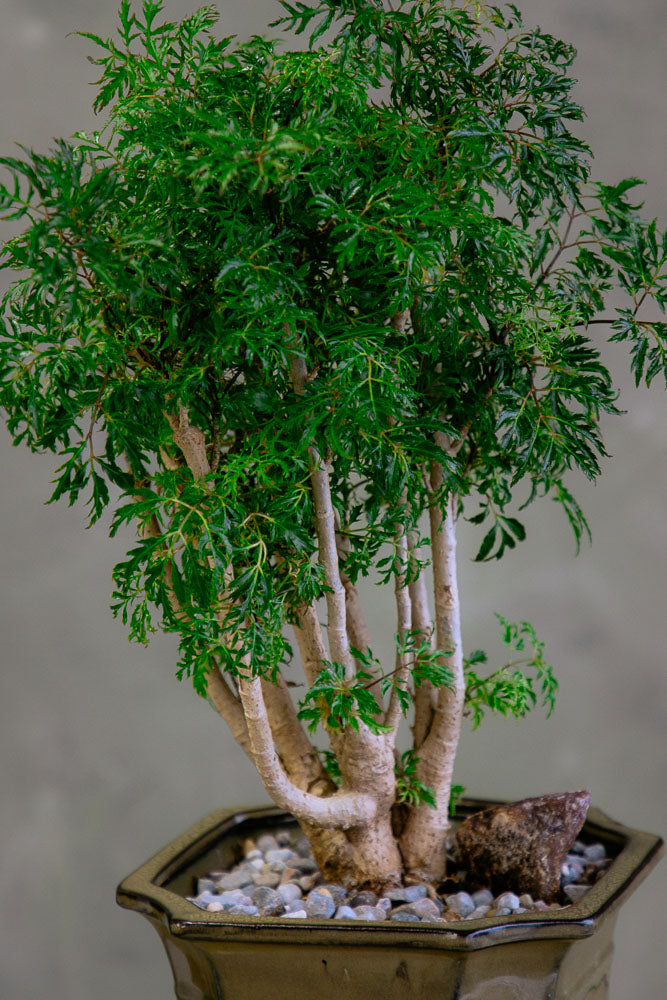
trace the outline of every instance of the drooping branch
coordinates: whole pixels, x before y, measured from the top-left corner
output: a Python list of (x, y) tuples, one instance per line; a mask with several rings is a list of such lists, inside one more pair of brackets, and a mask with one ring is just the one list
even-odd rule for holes
[[(315, 789), (321, 794), (333, 787), (320, 761), (316, 750), (307, 738), (283, 680), (275, 684), (265, 680), (261, 682), (268, 713), (269, 723), (277, 749), (288, 773), (299, 787)], [(195, 479), (201, 479), (211, 471), (206, 452), (206, 442), (203, 432), (190, 424), (187, 410), (179, 404), (177, 416), (166, 414), (173, 432), (174, 441), (182, 453)], [(235, 738), (253, 758), (242, 706), (225, 681), (218, 668), (209, 673), (207, 694), (209, 700), (229, 725)], [(223, 630), (229, 604), (226, 595), (221, 594), (216, 616)], [(227, 583), (233, 578), (233, 569), (230, 565), (226, 570)], [(234, 635), (229, 635), (231, 646), (237, 645)]]
[(261, 679), (261, 691), (266, 707), (267, 716), (276, 749), (289, 778), (299, 788), (320, 796), (334, 793), (335, 785), (328, 776), (321, 762), (317, 751), (308, 738), (299, 719), (284, 679), (280, 674), (276, 683), (265, 679)]
[(289, 780), (282, 767), (275, 749), (259, 678), (239, 677), (239, 689), (253, 752), (255, 764), (268, 794), (277, 805), (304, 821), (321, 827), (346, 829), (372, 822), (377, 810), (377, 802), (371, 795), (352, 792), (336, 793), (326, 799), (301, 790)]
[[(252, 761), (252, 752), (242, 707), (240, 702), (225, 680), (218, 666), (214, 665), (207, 675), (207, 700), (218, 713), (228, 726), (233, 738)], [(189, 617), (180, 605), (173, 588), (171, 562), (166, 562), (163, 577), (168, 598), (173, 614), (182, 621), (190, 621)], [(142, 532), (144, 537), (162, 537), (157, 519), (154, 515), (143, 525)]]

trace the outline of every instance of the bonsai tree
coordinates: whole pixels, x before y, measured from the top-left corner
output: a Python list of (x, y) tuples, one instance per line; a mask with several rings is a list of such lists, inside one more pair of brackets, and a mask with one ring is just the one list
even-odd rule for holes
[[(592, 324), (607, 324), (611, 340), (627, 342), (637, 382), (665, 373), (666, 239), (637, 213), (634, 178), (608, 185), (591, 179), (590, 150), (571, 130), (583, 113), (572, 97), (574, 48), (537, 29), (526, 29), (516, 8), (432, 0), (283, 2), (279, 26), (309, 38), (309, 49), (292, 51), (258, 35), (243, 44), (213, 34), (216, 12), (205, 7), (181, 23), (161, 23), (159, 0), (145, 0), (141, 14), (122, 1), (118, 41), (92, 36), (101, 73), (95, 109), (108, 115), (103, 130), (58, 141), (52, 151), (3, 158), (2, 212), (25, 226), (2, 250), (1, 267), (19, 272), (5, 297), (0, 350), (0, 398), (15, 442), (62, 457), (51, 500), (85, 498), (92, 524), (113, 504), (112, 534), (128, 522), (138, 527), (139, 539), (114, 570), (113, 609), (140, 643), (159, 627), (180, 637), (179, 673), (217, 710), (257, 769), (271, 799), (298, 819), (326, 876), (352, 884), (387, 885), (405, 877), (432, 880), (443, 875), (455, 753), (464, 715), (479, 723), (486, 710), (521, 717), (539, 700), (550, 710), (558, 686), (533, 627), (499, 619), (509, 658), (498, 670), (485, 666), (482, 652), (463, 652), (456, 568), (456, 525), (463, 517), (479, 528), (478, 561), (499, 559), (525, 537), (519, 511), (541, 496), (559, 502), (579, 542), (589, 529), (569, 486), (573, 469), (595, 478), (604, 449), (599, 417), (616, 411), (616, 388), (591, 336)], [(358, 581), (372, 573), (380, 587), (396, 657), (380, 663), (358, 596)], [(399, 722), (410, 718), (411, 744), (399, 746)], [(293, 665), (297, 648), (305, 681)]]

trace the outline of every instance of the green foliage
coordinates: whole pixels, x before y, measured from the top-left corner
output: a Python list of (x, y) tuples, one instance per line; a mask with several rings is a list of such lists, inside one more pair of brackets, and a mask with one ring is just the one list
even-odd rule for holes
[(396, 763), (396, 801), (414, 807), (424, 804), (431, 808), (437, 807), (433, 789), (421, 782), (417, 777), (417, 766), (420, 760), (413, 748), (401, 754), (400, 763)]
[(298, 714), (301, 719), (307, 722), (309, 731), (313, 732), (321, 722), (329, 729), (335, 731), (343, 731), (348, 727), (358, 731), (360, 721), (374, 733), (388, 732), (390, 728), (377, 720), (381, 710), (377, 700), (369, 689), (373, 682), (371, 673), (359, 669), (351, 680), (345, 678), (345, 667), (341, 663), (324, 661), (324, 667), (319, 673), (316, 680), (303, 700)]
[[(116, 39), (81, 33), (96, 48), (97, 111), (109, 117), (103, 130), (1, 158), (0, 213), (24, 226), (1, 250), (0, 269), (13, 272), (0, 330), (0, 402), (15, 442), (61, 457), (51, 499), (86, 500), (91, 523), (113, 504), (113, 531), (132, 522), (144, 535), (115, 569), (114, 607), (138, 642), (160, 626), (180, 636), (179, 676), (190, 676), (201, 693), (213, 665), (234, 675), (245, 655), (258, 673), (271, 678), (290, 656), (281, 632), (300, 604), (325, 594), (308, 481), (308, 448), (330, 459), (333, 503), (350, 550), (344, 568), (352, 582), (374, 569), (389, 583), (399, 571), (394, 551), (397, 527), (415, 531), (431, 500), (423, 476), (433, 460), (444, 465), (443, 506), (453, 491), (482, 533), (478, 559), (500, 558), (526, 535), (512, 505), (548, 495), (564, 508), (578, 542), (588, 528), (568, 485), (573, 469), (595, 478), (604, 449), (599, 417), (616, 411), (616, 390), (589, 332), (619, 285), (627, 299), (610, 313), (611, 339), (627, 342), (635, 378), (649, 383), (665, 370), (666, 327), (651, 310), (664, 311), (666, 240), (632, 202), (636, 179), (607, 184), (590, 179), (590, 152), (573, 130), (583, 113), (572, 97), (574, 48), (522, 22), (517, 10), (480, 3), (398, 0), (391, 11), (375, 0), (285, 2), (282, 26), (310, 36), (310, 50), (293, 52), (257, 35), (244, 44), (215, 34), (216, 12), (207, 6), (180, 23), (162, 22), (160, 0), (146, 0), (139, 11), (123, 0)], [(331, 662), (304, 701), (303, 718), (341, 729), (361, 719), (376, 727), (378, 710), (361, 670), (351, 685)], [(472, 712), (488, 707), (520, 714), (533, 698), (528, 680), (480, 680), (468, 672)], [(196, 482), (176, 446), (169, 421), (182, 407), (205, 439), (211, 474)], [(448, 683), (437, 656), (413, 647), (412, 683)], [(304, 393), (296, 397), (289, 376), (289, 354), (298, 351), (309, 371)], [(412, 318), (404, 330), (390, 320), (408, 307)], [(220, 591), (232, 598), (220, 616)], [(441, 442), (461, 442), (456, 455)], [(170, 585), (182, 609), (171, 606)], [(406, 711), (410, 692), (398, 694)]]
[(472, 717), (473, 729), (478, 727), (487, 709), (500, 715), (521, 718), (538, 702), (538, 692), (548, 717), (554, 709), (558, 685), (551, 666), (544, 660), (544, 643), (539, 640), (532, 625), (526, 622), (515, 624), (508, 622), (503, 616), (495, 614), (502, 627), (502, 641), (512, 652), (513, 656), (505, 665), (482, 679), (474, 668), (487, 662), (487, 654), (479, 650), (472, 652), (465, 662), (466, 689), (465, 700), (465, 714)]

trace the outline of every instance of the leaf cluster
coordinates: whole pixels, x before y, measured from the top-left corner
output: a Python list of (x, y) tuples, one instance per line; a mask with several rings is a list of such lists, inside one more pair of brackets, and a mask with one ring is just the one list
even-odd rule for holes
[[(616, 411), (616, 390), (591, 333), (591, 323), (609, 319), (612, 339), (627, 342), (636, 379), (650, 382), (665, 370), (665, 305), (667, 240), (632, 200), (635, 178), (608, 185), (591, 179), (589, 150), (574, 132), (582, 113), (573, 96), (573, 47), (524, 24), (514, 7), (429, 0), (356, 0), (283, 3), (282, 26), (311, 37), (308, 51), (290, 50), (258, 35), (243, 44), (217, 34), (215, 10), (207, 6), (178, 24), (162, 20), (160, 0), (146, 0), (138, 11), (123, 0), (116, 39), (87, 34), (99, 75), (95, 109), (108, 117), (102, 130), (1, 159), (0, 213), (24, 226), (1, 250), (0, 267), (14, 277), (1, 305), (0, 400), (14, 441), (61, 457), (51, 499), (85, 500), (93, 522), (112, 504), (114, 529), (133, 522), (143, 536), (116, 568), (114, 608), (139, 642), (161, 625), (181, 637), (180, 675), (190, 675), (201, 692), (214, 663), (234, 675), (246, 654), (263, 676), (274, 676), (291, 654), (282, 634), (300, 604), (325, 594), (308, 475), (310, 448), (326, 458), (340, 536), (348, 543), (343, 569), (352, 582), (375, 569), (387, 584), (401, 571), (394, 551), (397, 527), (419, 534), (420, 517), (453, 493), (482, 533), (478, 559), (500, 558), (526, 535), (514, 506), (548, 495), (563, 507), (578, 541), (588, 529), (568, 483), (572, 470), (594, 479), (605, 454), (599, 419)], [(378, 714), (360, 675), (351, 687), (342, 686), (339, 665), (330, 663), (306, 704), (307, 719), (341, 727)], [(182, 410), (204, 438), (210, 475), (195, 481), (175, 441), (170, 420)], [(473, 704), (510, 705), (513, 696), (470, 675)], [(308, 375), (303, 394), (296, 396), (289, 374), (293, 353), (302, 356)], [(435, 661), (415, 649), (414, 683), (436, 677)], [(428, 477), (434, 462), (444, 468), (443, 488), (434, 495)], [(531, 699), (528, 688), (514, 698), (518, 710)], [(610, 300), (617, 286), (626, 294), (621, 307)], [(220, 593), (229, 590), (229, 603), (221, 615)]]
[(512, 716), (517, 719), (525, 716), (537, 703), (539, 696), (549, 718), (554, 709), (558, 686), (552, 667), (544, 659), (544, 642), (539, 640), (532, 625), (527, 622), (511, 623), (501, 615), (495, 614), (501, 626), (502, 641), (511, 650), (512, 658), (504, 665), (485, 677), (480, 677), (476, 669), (481, 664), (487, 664), (487, 654), (479, 650), (472, 652), (465, 660), (466, 693), (464, 713), (472, 718), (473, 728), (478, 728), (487, 710), (505, 716)]

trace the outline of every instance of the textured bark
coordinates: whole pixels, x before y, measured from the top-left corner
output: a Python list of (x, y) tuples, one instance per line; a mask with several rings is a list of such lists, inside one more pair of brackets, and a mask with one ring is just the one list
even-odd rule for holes
[[(344, 665), (346, 679), (353, 680), (356, 671), (348, 640), (345, 593), (341, 580), (336, 541), (335, 515), (331, 497), (329, 471), (315, 447), (308, 448), (313, 505), (319, 546), (319, 559), (323, 569), (328, 590), (326, 594), (327, 614), (327, 633), (331, 660)], [(359, 722), (358, 731), (348, 728), (336, 745), (336, 753), (340, 766), (343, 792), (354, 794), (360, 793), (374, 797), (378, 809), (390, 810), (395, 788), (393, 753), (382, 736), (373, 734), (363, 722)], [(304, 394), (307, 378), (306, 365), (302, 358), (292, 355), (290, 365), (292, 385), (297, 396)], [(285, 334), (291, 335), (288, 327)]]
[[(431, 729), (420, 750), (420, 762), (417, 767), (417, 778), (434, 789), (436, 800), (435, 810), (423, 805), (411, 811), (401, 838), (401, 848), (407, 871), (413, 876), (428, 881), (443, 877), (446, 859), (445, 838), (449, 823), (449, 802), (454, 762), (460, 734), (465, 691), (456, 564), (455, 497), (449, 496), (444, 521), (439, 503), (430, 508), (435, 601), (436, 635), (438, 648), (451, 653), (445, 660), (453, 674), (452, 688), (440, 688)], [(443, 481), (442, 465), (432, 463), (431, 479), (434, 494), (441, 488)]]
[(350, 644), (364, 653), (371, 645), (370, 633), (366, 624), (360, 604), (356, 587), (345, 570), (344, 566), (346, 557), (350, 551), (349, 539), (341, 531), (336, 517), (336, 544), (341, 565), (340, 570), (341, 581), (345, 591), (347, 632)]
[(287, 774), (292, 782), (299, 788), (320, 796), (335, 793), (335, 786), (327, 774), (314, 747), (308, 738), (299, 719), (284, 678), (279, 676), (277, 683), (262, 679), (261, 687), (270, 726), (276, 749)]
[(305, 675), (310, 685), (314, 684), (321, 669), (324, 660), (328, 658), (315, 603), (307, 604), (303, 602), (298, 609), (298, 624), (294, 624), (293, 628), (301, 656)]
[[(410, 594), (412, 610), (412, 629), (419, 633), (418, 644), (426, 640), (431, 651), (434, 647), (433, 636), (433, 626), (429, 606), (425, 572), (422, 571), (416, 580), (410, 582)], [(414, 690), (415, 703), (413, 733), (413, 746), (418, 750), (429, 732), (437, 702), (438, 694), (437, 688), (429, 681), (425, 681)], [(412, 533), (408, 538), (409, 550), (413, 550), (416, 543), (415, 537)]]
[(227, 724), (235, 740), (244, 751), (251, 761), (253, 760), (252, 751), (242, 706), (239, 700), (230, 688), (219, 669), (215, 668), (207, 676), (207, 700)]
[(178, 410), (178, 417), (168, 413), (164, 413), (171, 427), (174, 441), (181, 451), (192, 474), (194, 479), (199, 479), (208, 475), (211, 469), (206, 452), (206, 444), (203, 432), (195, 426), (190, 424), (189, 415), (187, 409), (179, 405)]
[[(318, 541), (320, 562), (323, 567), (328, 590), (326, 594), (327, 614), (327, 630), (331, 659), (343, 665), (349, 678), (354, 675), (354, 663), (350, 653), (347, 631), (345, 591), (341, 580), (336, 542), (335, 516), (331, 498), (329, 472), (317, 449), (311, 446), (308, 450), (311, 483)], [(291, 359), (291, 376), (295, 394), (302, 395), (305, 388), (307, 373), (304, 360), (294, 355)]]
[[(395, 596), (397, 612), (397, 634), (402, 645), (405, 641), (406, 637), (412, 626), (412, 613), (409, 587), (406, 583), (406, 574), (408, 563), (408, 557), (407, 538), (404, 532), (400, 531), (397, 540), (398, 557), (401, 570), (395, 575)], [(401, 715), (401, 709), (397, 689), (405, 689), (411, 661), (411, 654), (407, 652), (400, 654), (397, 649), (396, 658), (394, 683), (384, 721), (385, 725), (392, 727), (392, 731), (388, 735), (393, 746), (396, 742), (397, 730)]]
[(322, 798), (297, 788), (287, 777), (276, 752), (263, 698), (260, 678), (239, 678), (239, 689), (256, 766), (267, 792), (276, 805), (290, 812), (299, 819), (320, 827), (345, 829), (369, 823), (376, 817), (377, 803), (371, 795), (352, 792), (338, 792), (329, 798)]
[(385, 888), (400, 885), (403, 867), (402, 858), (392, 831), (390, 812), (383, 811), (375, 819), (370, 821), (362, 827), (358, 826), (348, 831), (348, 840), (352, 846), (353, 858), (353, 884), (360, 887), (369, 888), (375, 891), (381, 891)]

